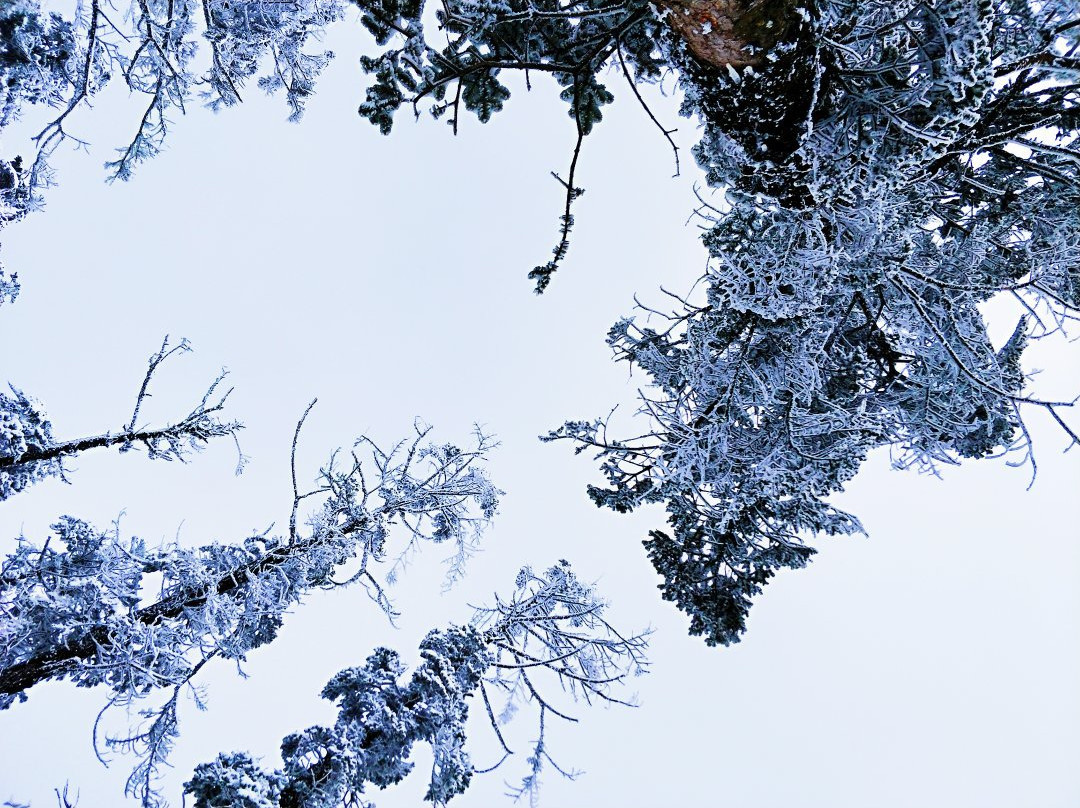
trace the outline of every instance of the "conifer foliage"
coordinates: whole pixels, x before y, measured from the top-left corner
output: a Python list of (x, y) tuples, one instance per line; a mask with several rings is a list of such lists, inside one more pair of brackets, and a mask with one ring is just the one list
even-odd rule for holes
[[(704, 238), (712, 258), (700, 299), (681, 301), (676, 311), (621, 321), (608, 334), (615, 356), (646, 372), (652, 387), (643, 397), (644, 437), (625, 440), (609, 437), (604, 422), (571, 422), (550, 434), (598, 451), (609, 486), (589, 488), (597, 504), (624, 511), (646, 502), (665, 502), (669, 529), (651, 531), (645, 548), (664, 580), (661, 592), (691, 616), (690, 631), (722, 645), (739, 640), (752, 599), (779, 569), (804, 566), (814, 552), (805, 535), (860, 532), (859, 521), (827, 503), (874, 448), (891, 447), (896, 465), (924, 467), (1018, 450), (1033, 462), (1023, 411), (1040, 407), (1060, 425), (1070, 446), (1080, 440), (1065, 416), (1074, 401), (1048, 401), (1029, 394), (1021, 357), (1026, 344), (1062, 330), (1080, 312), (1080, 154), (1077, 150), (1080, 8), (1074, 3), (912, 2), (895, 4), (822, 2), (801, 10), (792, 41), (779, 41), (757, 64), (738, 69), (702, 64), (683, 50), (685, 109), (703, 121), (706, 133), (694, 152), (711, 185), (727, 190), (723, 205), (701, 211), (709, 226)], [(1007, 342), (993, 346), (980, 306), (1000, 294), (1014, 297), (1024, 312)], [(794, 103), (803, 104), (799, 127), (792, 127)], [(787, 118), (769, 114), (786, 97)]]
[(518, 575), (515, 594), (493, 607), (478, 610), (472, 624), (431, 631), (420, 645), (422, 662), (403, 684), (404, 665), (396, 651), (378, 648), (363, 665), (336, 673), (321, 694), (339, 705), (339, 716), (333, 727), (316, 726), (286, 737), (281, 744), (284, 767), (268, 773), (244, 753), (221, 754), (214, 762), (200, 765), (187, 785), (197, 808), (232, 808), (236, 806), (328, 808), (358, 803), (368, 784), (382, 788), (402, 780), (411, 770), (410, 749), (418, 741), (428, 742), (435, 752), (426, 800), (440, 806), (467, 789), (474, 771), (465, 747), (469, 697), (480, 694), (499, 742), (506, 748), (487, 690), (502, 691), (511, 709), (520, 701), (532, 702), (539, 714), (539, 736), (529, 758), (530, 770), (517, 792), (535, 796), (544, 765), (559, 768), (545, 749), (545, 715), (568, 718), (542, 696), (533, 680), (546, 674), (574, 694), (618, 703), (611, 690), (628, 675), (643, 672), (644, 635), (624, 637), (605, 620), (605, 604), (562, 562), (540, 575), (525, 567)]
[[(211, 658), (242, 661), (248, 653), (274, 640), (287, 612), (312, 590), (354, 585), (364, 587), (374, 602), (391, 616), (394, 609), (375, 571), (399, 536), (409, 543), (448, 543), (459, 568), (496, 511), (499, 493), (479, 467), (493, 442), (479, 431), (471, 448), (425, 442), (431, 428), (418, 426), (414, 438), (386, 450), (362, 438), (344, 467), (336, 455), (320, 473), (318, 486), (308, 491), (295, 490), (287, 535), (253, 535), (240, 542), (189, 548), (179, 544), (151, 547), (137, 537), (123, 537), (118, 524), (104, 531), (69, 515), (53, 524), (53, 535), (39, 546), (21, 537), (16, 550), (3, 561), (0, 574), (0, 711), (26, 699), (28, 690), (49, 679), (69, 679), (80, 687), (108, 686), (111, 706), (128, 706), (162, 691), (171, 692), (164, 705), (144, 710), (145, 725), (129, 737), (108, 739), (107, 746), (138, 755), (140, 762), (128, 782), (128, 790), (146, 805), (159, 805), (155, 779), (177, 735), (177, 704), (180, 694)], [(307, 530), (297, 520), (302, 501), (322, 500), (309, 516)], [(158, 595), (146, 595), (152, 581)]]
[[(814, 553), (808, 537), (859, 532), (860, 522), (829, 503), (872, 451), (889, 448), (897, 466), (922, 468), (1013, 452), (1036, 467), (1024, 415), (1038, 409), (1058, 423), (1067, 446), (1080, 443), (1071, 400), (1049, 401), (1033, 393), (1022, 353), (1030, 342), (1063, 332), (1080, 314), (1080, 7), (1076, 0), (653, 0), (447, 0), (431, 8), (422, 0), (227, 0), (138, 0), (122, 20), (102, 0), (89, 0), (74, 19), (45, 13), (31, 0), (0, 7), (0, 130), (32, 105), (54, 108), (27, 158), (14, 154), (0, 165), (0, 227), (39, 207), (55, 148), (79, 141), (72, 123), (106, 82), (121, 80), (147, 101), (131, 140), (107, 166), (111, 178), (129, 179), (136, 165), (161, 150), (172, 114), (198, 101), (218, 110), (241, 101), (249, 82), (283, 95), (296, 121), (331, 55), (312, 44), (329, 24), (357, 18), (375, 42), (362, 64), (370, 79), (358, 113), (389, 134), (399, 111), (429, 112), (457, 129), (464, 111), (486, 122), (511, 100), (506, 71), (552, 78), (569, 110), (570, 160), (554, 256), (529, 274), (538, 293), (547, 289), (568, 253), (583, 145), (622, 83), (657, 123), (639, 88), (673, 74), (683, 94), (682, 113), (702, 125), (693, 154), (712, 192), (698, 208), (711, 261), (702, 279), (669, 310), (645, 309), (611, 327), (608, 344), (647, 379), (634, 438), (610, 434), (606, 420), (572, 420), (545, 436), (597, 454), (606, 484), (588, 488), (595, 504), (621, 512), (663, 502), (668, 522), (644, 541), (665, 598), (676, 603), (708, 644), (729, 644), (741, 638), (752, 601), (779, 570), (806, 566)], [(55, 546), (22, 544), (3, 566), (0, 691), (6, 707), (36, 682), (62, 675), (82, 684), (106, 683), (122, 704), (159, 688), (174, 688), (174, 697), (129, 744), (145, 754), (131, 788), (152, 802), (154, 770), (175, 733), (175, 692), (212, 656), (237, 657), (273, 638), (287, 606), (312, 587), (336, 585), (343, 566), (385, 609), (390, 607), (368, 565), (381, 559), (394, 523), (414, 539), (454, 542), (463, 555), (476, 528), (494, 513), (496, 490), (472, 465), (488, 448), (482, 435), (470, 451), (422, 444), (385, 452), (365, 442), (378, 482), (365, 481), (361, 463), (325, 469), (317, 493), (325, 499), (306, 534), (296, 526), (297, 491), (288, 535), (250, 537), (240, 544), (154, 549), (67, 517), (55, 525)], [(473, 769), (461, 746), (467, 695), (478, 693), (493, 720), (487, 689), (501, 687), (538, 705), (541, 733), (523, 789), (531, 790), (547, 757), (543, 742), (544, 716), (561, 714), (532, 686), (533, 669), (545, 670), (590, 699), (640, 665), (641, 637), (625, 641), (600, 619), (600, 602), (561, 565), (540, 576), (524, 571), (515, 596), (472, 624), (431, 632), (410, 679), (399, 656), (385, 648), (332, 680), (323, 694), (340, 707), (334, 727), (311, 727), (284, 740), (282, 768), (268, 771), (240, 752), (201, 766), (187, 786), (199, 806), (319, 806), (358, 802), (366, 786), (394, 783), (407, 772), (410, 747), (423, 740), (436, 750), (429, 800), (441, 804), (466, 788)], [(15, 389), (0, 396), (0, 499), (63, 471), (62, 459), (91, 445), (57, 441), (38, 405)], [(187, 418), (153, 436), (136, 426), (91, 441), (178, 459), (193, 445), (236, 432), (210, 397)], [(1021, 311), (1008, 339), (992, 342), (984, 315), (987, 301), (1011, 298)], [(137, 583), (150, 572), (165, 576), (160, 601), (143, 605)], [(0, 304), (15, 298), (20, 279), (0, 271)], [(429, 464), (433, 478), (413, 473), (416, 463)]]

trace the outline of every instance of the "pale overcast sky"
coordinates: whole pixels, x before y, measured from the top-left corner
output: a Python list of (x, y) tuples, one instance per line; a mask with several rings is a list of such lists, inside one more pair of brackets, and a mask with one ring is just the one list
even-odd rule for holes
[[(288, 447), (297, 416), (318, 395), (300, 447), (299, 470), (311, 480), (331, 451), (364, 433), (390, 443), (422, 416), (444, 440), (462, 440), (476, 421), (501, 437), (488, 469), (507, 497), (466, 582), (440, 595), (440, 548), (430, 548), (393, 593), (404, 616), (394, 631), (359, 589), (314, 594), (288, 619), (278, 641), (251, 654), (244, 681), (224, 661), (205, 670), (208, 712), (186, 702), (165, 791), (175, 805), (194, 765), (229, 750), (249, 750), (274, 766), (281, 736), (334, 717), (317, 693), (336, 670), (361, 663), (376, 645), (394, 646), (411, 663), (426, 629), (469, 618), (468, 606), (510, 589), (518, 566), (568, 559), (611, 600), (611, 620), (628, 629), (654, 627), (651, 674), (631, 682), (638, 709), (571, 708), (580, 724), (551, 726), (550, 751), (561, 764), (586, 772), (572, 784), (548, 771), (543, 806), (730, 806), (734, 808), (1073, 808), (1080, 803), (1080, 533), (1076, 523), (1080, 454), (1061, 455), (1064, 438), (1038, 413), (1031, 413), (1041, 472), (1029, 491), (1029, 472), (995, 460), (946, 469), (942, 479), (890, 470), (887, 456), (875, 456), (839, 500), (864, 520), (871, 538), (824, 539), (810, 569), (781, 575), (757, 602), (741, 645), (712, 649), (686, 635), (686, 618), (661, 600), (640, 540), (664, 519), (660, 509), (624, 517), (593, 507), (583, 490), (597, 476), (591, 459), (535, 438), (566, 419), (601, 416), (617, 403), (628, 418), (640, 380), (610, 361), (604, 332), (633, 306), (633, 295), (663, 306), (658, 286), (685, 291), (705, 265), (693, 222), (692, 122), (680, 120), (684, 176), (672, 180), (672, 153), (613, 73), (617, 102), (583, 148), (576, 230), (569, 258), (544, 297), (533, 296), (526, 272), (546, 260), (555, 240), (562, 191), (548, 172), (565, 171), (575, 131), (551, 83), (540, 80), (485, 127), (469, 118), (456, 140), (444, 124), (402, 118), (388, 139), (355, 114), (363, 90), (354, 44), (367, 36), (349, 23), (334, 36), (337, 53), (301, 126), (287, 125), (284, 103), (247, 89), (248, 104), (217, 116), (201, 110), (175, 122), (168, 149), (126, 184), (104, 185), (101, 165), (137, 124), (133, 102), (112, 92), (78, 128), (95, 143), (90, 155), (66, 152), (56, 161), (61, 185), (49, 192), (47, 209), (4, 232), (3, 260), (24, 281), (21, 299), (0, 311), (3, 378), (42, 400), (61, 438), (118, 428), (126, 420), (147, 358), (166, 333), (189, 338), (198, 352), (163, 368), (149, 412), (161, 420), (182, 413), (223, 364), (232, 371), (231, 412), (248, 425), (241, 439), (252, 464), (236, 479), (233, 446), (221, 442), (186, 466), (150, 462), (138, 454), (87, 454), (74, 463), (71, 487), (52, 480), (0, 506), (0, 550), (9, 551), (19, 533), (40, 542), (57, 516), (71, 513), (105, 526), (123, 512), (122, 529), (150, 540), (235, 541), (289, 518)], [(90, 728), (106, 694), (54, 683), (32, 689), (29, 701), (0, 715), (0, 797), (47, 807), (66, 780), (81, 793), (80, 808), (119, 805), (130, 758), (104, 769), (91, 755)], [(509, 733), (517, 755), (454, 802), (462, 808), (510, 805), (503, 782), (519, 780), (535, 725), (523, 711)], [(1075, 345), (1036, 354), (1046, 392), (1080, 390)], [(370, 795), (381, 808), (419, 805), (426, 785), (426, 749), (417, 749), (417, 772), (400, 786)], [(477, 767), (498, 759), (478, 713), (471, 738)], [(656, 112), (675, 122), (675, 99), (656, 99)], [(27, 148), (10, 134), (4, 153)]]

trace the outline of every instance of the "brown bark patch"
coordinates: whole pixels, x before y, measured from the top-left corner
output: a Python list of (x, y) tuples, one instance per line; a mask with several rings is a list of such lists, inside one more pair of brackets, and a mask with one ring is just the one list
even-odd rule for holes
[(787, 34), (788, 30), (797, 19), (796, 0), (653, 0), (655, 6), (665, 15), (664, 19), (674, 32), (686, 42), (689, 51), (699, 61), (714, 68), (759, 66), (764, 62), (766, 53)]

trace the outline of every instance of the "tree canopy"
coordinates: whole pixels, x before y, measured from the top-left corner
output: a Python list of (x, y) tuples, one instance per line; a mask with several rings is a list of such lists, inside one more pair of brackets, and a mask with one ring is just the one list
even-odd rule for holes
[[(861, 523), (830, 503), (873, 450), (889, 448), (896, 466), (922, 468), (1009, 454), (1036, 469), (1024, 413), (1041, 409), (1057, 423), (1068, 447), (1080, 442), (1070, 400), (1033, 395), (1023, 353), (1030, 342), (1064, 332), (1080, 310), (1079, 6), (1074, 2), (914, 0), (892, 3), (707, 0), (535, 2), (356, 0), (360, 21), (377, 46), (361, 63), (371, 79), (358, 113), (389, 135), (401, 108), (447, 119), (456, 133), (463, 109), (485, 123), (510, 101), (507, 71), (554, 78), (576, 134), (566, 173), (554, 175), (565, 191), (552, 259), (529, 272), (538, 293), (549, 289), (568, 255), (584, 144), (622, 83), (669, 140), (638, 88), (674, 76), (686, 115), (702, 126), (693, 154), (708, 184), (697, 211), (711, 263), (695, 288), (672, 294), (672, 310), (645, 308), (610, 327), (613, 354), (647, 377), (634, 437), (611, 435), (607, 419), (571, 420), (544, 436), (596, 454), (607, 483), (587, 489), (596, 505), (623, 512), (662, 502), (668, 522), (644, 541), (664, 595), (688, 615), (690, 631), (712, 645), (739, 641), (753, 600), (780, 569), (804, 567), (814, 554), (810, 536), (860, 533)], [(56, 524), (63, 552), (23, 544), (5, 568), (5, 599), (29, 600), (48, 563), (66, 571), (87, 552), (110, 603), (72, 639), (74, 617), (47, 612), (13, 647), (0, 675), (8, 703), (37, 680), (59, 675), (99, 682), (100, 668), (77, 665), (105, 647), (125, 660), (106, 664), (115, 693), (183, 684), (209, 654), (240, 655), (272, 634), (279, 609), (308, 587), (325, 585), (344, 558), (381, 556), (372, 532), (380, 514), (421, 514), (432, 521), (426, 530), (404, 523), (415, 537), (461, 540), (464, 515), (431, 499), (369, 507), (358, 460), (346, 473), (327, 468), (321, 490), (331, 514), (303, 538), (292, 521), (288, 537), (248, 539), (252, 546), (155, 553), (71, 519)], [(136, 2), (123, 19), (98, 0), (70, 19), (23, 0), (0, 10), (0, 129), (35, 104), (59, 110), (34, 138), (34, 157), (12, 156), (0, 171), (1, 225), (41, 207), (56, 148), (78, 140), (71, 123), (108, 81), (122, 81), (147, 101), (132, 138), (106, 166), (109, 178), (126, 180), (165, 143), (171, 115), (197, 102), (218, 110), (240, 103), (250, 81), (285, 96), (290, 120), (298, 121), (330, 54), (312, 45), (326, 28), (351, 17), (341, 2)], [(240, 788), (258, 805), (330, 805), (404, 775), (409, 747), (418, 739), (434, 744), (438, 769), (429, 798), (442, 803), (468, 785), (469, 763), (459, 754), (464, 695), (483, 687), (499, 631), (455, 628), (429, 635), (423, 662), (406, 685), (399, 657), (385, 649), (331, 681), (323, 695), (341, 702), (339, 722), (286, 738), (283, 769), (266, 772), (241, 753), (201, 766), (190, 786), (200, 806), (235, 805)], [(63, 457), (97, 446), (147, 447), (151, 456), (181, 459), (190, 446), (235, 433), (240, 425), (218, 420), (213, 388), (190, 416), (162, 430), (137, 430), (137, 410), (125, 430), (79, 441), (56, 441), (38, 405), (18, 390), (1, 397), (0, 499), (63, 470)], [(984, 308), (1007, 295), (1024, 311), (1004, 342), (991, 340)], [(160, 603), (134, 610), (139, 571), (163, 572), (176, 590)], [(394, 743), (366, 735), (364, 715), (398, 704)], [(593, 673), (559, 669), (559, 642), (548, 639), (542, 666), (587, 686)], [(433, 447), (420, 453), (448, 475), (462, 456)], [(468, 477), (481, 488), (465, 493), (490, 519), (495, 489)], [(235, 577), (280, 570), (270, 594)], [(251, 589), (260, 617), (249, 626), (234, 593)], [(0, 273), (0, 304), (18, 293), (18, 276)], [(169, 718), (157, 717), (148, 746), (165, 743)], [(380, 475), (397, 474), (388, 454), (373, 446)], [(545, 577), (525, 577), (542, 589), (563, 574), (558, 566)], [(174, 632), (165, 641), (133, 639), (149, 629)], [(206, 617), (217, 593), (229, 603), (222, 616)], [(130, 663), (144, 646), (154, 648), (153, 665)], [(617, 650), (636, 664), (637, 645), (626, 640)], [(335, 783), (317, 798), (308, 789), (313, 781)], [(574, 589), (579, 607), (592, 596)]]

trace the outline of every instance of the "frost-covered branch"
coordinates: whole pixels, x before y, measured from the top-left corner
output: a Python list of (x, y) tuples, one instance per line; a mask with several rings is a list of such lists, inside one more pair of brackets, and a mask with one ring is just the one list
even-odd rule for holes
[[(690, 631), (722, 645), (740, 639), (752, 600), (780, 569), (803, 567), (814, 553), (807, 537), (861, 531), (859, 521), (828, 504), (874, 449), (889, 447), (896, 465), (932, 470), (939, 464), (1014, 452), (1034, 464), (1022, 407), (1043, 407), (1075, 446), (1078, 430), (1067, 399), (1056, 403), (1032, 392), (1022, 356), (1028, 342), (1068, 330), (1080, 306), (1080, 166), (1076, 151), (1080, 89), (1072, 59), (1080, 49), (1076, 2), (975, 4), (942, 0), (883, 5), (832, 0), (813, 4), (762, 3), (755, 14), (784, 13), (785, 32), (744, 67), (714, 64), (708, 47), (668, 51), (686, 95), (683, 110), (701, 120), (705, 134), (694, 152), (710, 186), (724, 191), (724, 203), (700, 207), (711, 263), (695, 297), (668, 315), (653, 307), (614, 325), (608, 336), (617, 358), (645, 372), (636, 438), (611, 437), (606, 420), (569, 422), (547, 436), (596, 452), (608, 484), (588, 488), (595, 503), (623, 512), (651, 502), (665, 503), (669, 526), (651, 532), (645, 546), (663, 581), (662, 593), (690, 615)], [(993, 345), (981, 306), (998, 296), (1011, 296), (1025, 311), (1006, 343)], [(731, 4), (694, 1), (678, 5), (713, 11)]]
[[(90, 450), (117, 447), (122, 452), (142, 447), (151, 459), (185, 461), (193, 451), (199, 451), (214, 438), (231, 437), (235, 440), (243, 425), (236, 421), (224, 421), (219, 416), (231, 391), (218, 391), (226, 375), (223, 371), (211, 384), (190, 412), (178, 420), (161, 427), (149, 427), (139, 421), (140, 410), (147, 397), (151, 380), (161, 364), (173, 354), (191, 351), (186, 339), (170, 347), (167, 337), (161, 347), (150, 359), (130, 421), (117, 431), (68, 440), (54, 439), (52, 425), (43, 413), (39, 404), (19, 390), (11, 386), (11, 395), (0, 393), (0, 501), (12, 497), (34, 483), (50, 477), (66, 478), (65, 461)], [(237, 444), (238, 460), (237, 473), (242, 469), (245, 459)]]
[[(53, 526), (54, 535), (41, 547), (22, 539), (0, 569), (0, 710), (26, 697), (25, 691), (46, 679), (67, 678), (79, 686), (108, 685), (114, 703), (124, 705), (160, 689), (185, 685), (210, 655), (241, 661), (247, 652), (273, 640), (287, 613), (310, 590), (359, 583), (389, 612), (390, 605), (374, 573), (393, 539), (395, 527), (408, 517), (413, 521), (410, 536), (435, 543), (466, 544), (495, 514), (499, 493), (478, 466), (494, 444), (478, 430), (472, 448), (422, 442), (429, 428), (419, 428), (417, 438), (384, 451), (365, 438), (356, 447), (369, 450), (343, 471), (332, 460), (320, 473), (320, 504), (310, 516), (306, 532), (293, 538), (257, 535), (237, 544), (212, 544), (193, 549), (170, 545), (151, 550), (139, 538), (123, 539), (118, 526), (100, 532), (81, 520), (66, 516)], [(158, 599), (146, 605), (140, 584), (151, 574), (161, 577)], [(167, 720), (152, 740), (171, 738)], [(145, 751), (156, 758), (164, 748), (155, 740)], [(151, 801), (152, 793), (138, 784), (138, 796)], [(344, 582), (334, 577), (342, 568), (352, 573)]]
[[(345, 6), (337, 0), (244, 0), (175, 0), (165, 3), (148, 0), (132, 0), (126, 10), (95, 0), (79, 6), (71, 17), (43, 10), (37, 0), (20, 0), (0, 6), (0, 131), (36, 106), (56, 108), (29, 145), (29, 166), (24, 169), (22, 155), (0, 162), (0, 228), (41, 207), (43, 190), (54, 182), (49, 160), (65, 142), (82, 149), (90, 145), (76, 134), (80, 120), (98, 93), (111, 81), (122, 81), (130, 92), (145, 99), (130, 142), (118, 150), (118, 158), (106, 164), (109, 179), (129, 179), (138, 164), (159, 154), (168, 135), (170, 115), (185, 114), (194, 101), (217, 109), (239, 102), (241, 88), (254, 77), (265, 92), (283, 91), (290, 110), (289, 120), (299, 120), (318, 76), (333, 56), (328, 52), (308, 52), (309, 42), (321, 38), (327, 27), (342, 18)], [(201, 73), (199, 54), (209, 43), (210, 67)], [(0, 300), (11, 291), (0, 283)]]
[(248, 798), (264, 808), (296, 806), (315, 808), (365, 804), (363, 796), (368, 786), (383, 788), (401, 781), (411, 770), (410, 753), (417, 741), (430, 744), (435, 755), (426, 800), (440, 806), (467, 789), (476, 771), (465, 748), (469, 698), (481, 692), (491, 724), (509, 756), (485, 689), (492, 686), (508, 693), (508, 710), (521, 702), (536, 704), (541, 733), (523, 789), (533, 795), (538, 788), (541, 759), (554, 765), (543, 744), (546, 713), (561, 714), (537, 690), (520, 664), (501, 661), (531, 659), (530, 671), (539, 677), (549, 673), (573, 695), (595, 695), (624, 705), (609, 692), (627, 676), (644, 672), (645, 635), (622, 635), (603, 617), (606, 607), (589, 586), (581, 584), (564, 560), (541, 576), (526, 568), (518, 575), (516, 591), (509, 601), (496, 600), (496, 607), (479, 610), (473, 625), (431, 631), (420, 645), (422, 662), (404, 682), (405, 666), (396, 652), (379, 647), (362, 667), (340, 671), (328, 684), (321, 695), (338, 703), (339, 715), (333, 727), (316, 726), (286, 737), (281, 745), (283, 767), (267, 772), (245, 753), (222, 754), (213, 762), (200, 765), (185, 787), (198, 808), (232, 808)]

